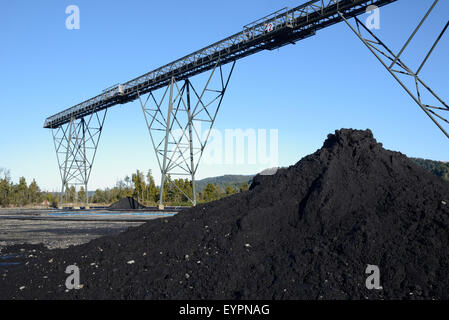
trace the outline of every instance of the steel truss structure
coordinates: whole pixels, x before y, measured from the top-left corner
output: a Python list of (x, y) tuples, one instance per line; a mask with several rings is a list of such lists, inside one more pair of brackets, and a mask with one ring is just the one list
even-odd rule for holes
[[(181, 85), (174, 76), (163, 92), (161, 98), (157, 99), (152, 91), (144, 100), (138, 91), (140, 103), (146, 122), (161, 174), (160, 200), (159, 205), (163, 207), (164, 195), (164, 189), (166, 181), (177, 189), (194, 205), (196, 205), (196, 187), (195, 176), (201, 159), (219, 110), (235, 66), (235, 61), (226, 74), (219, 58), (216, 62), (203, 88), (199, 92), (189, 79), (183, 80)], [(188, 194), (177, 185), (172, 178), (177, 177), (190, 177), (192, 186), (192, 193)], [(207, 128), (205, 132), (195, 124), (206, 124)]]
[[(398, 54), (393, 53), (386, 44), (382, 42), (379, 38), (355, 16), (355, 26), (351, 25), (343, 13), (339, 14), (349, 27), (399, 83), (425, 113), (437, 126), (442, 131), (445, 136), (449, 138), (448, 128), (449, 122), (449, 105), (439, 96), (423, 81), (419, 75), (426, 63), (449, 26), (449, 21), (445, 26), (415, 72), (400, 59), (405, 50), (436, 6), (439, 0), (435, 0), (431, 7), (403, 46)], [(423, 100), (423, 92), (433, 99), (436, 105), (427, 104)], [(407, 78), (413, 81), (412, 87), (408, 86), (401, 78)]]
[(52, 130), (54, 144), (62, 183), (62, 187), (60, 197), (60, 207), (62, 207), (65, 192), (72, 186), (83, 186), (85, 191), (85, 199), (78, 199), (85, 202), (85, 206), (88, 207), (88, 183), (96, 154), (104, 123), (106, 117), (107, 109), (93, 113), (86, 117), (79, 119), (72, 118), (70, 122)]
[(379, 7), (392, 3), (398, 0), (312, 0), (292, 9), (285, 8), (250, 24), (244, 27), (242, 31), (148, 73), (125, 83), (117, 85), (104, 91), (99, 95), (46, 119), (43, 128), (56, 128), (68, 122), (73, 118), (79, 119), (95, 111), (106, 109), (118, 104), (123, 104), (138, 99), (138, 93), (143, 94), (168, 86), (173, 76), (179, 81), (187, 79), (193, 76), (213, 69), (218, 57), (223, 65), (251, 55), (264, 50), (273, 50), (296, 42), (315, 35), (317, 31), (343, 21), (338, 12), (348, 17), (353, 17), (365, 13), (367, 8), (372, 5)]
[[(45, 119), (44, 128), (52, 129), (62, 183), (61, 204), (64, 190), (69, 184), (84, 185), (87, 194), (87, 187), (106, 115), (106, 110), (113, 106), (139, 100), (144, 114), (161, 173), (161, 195), (160, 204), (163, 205), (163, 190), (166, 180), (173, 185), (172, 176), (188, 176), (192, 181), (192, 194), (184, 194), (192, 203), (196, 205), (195, 175), (224, 96), (236, 61), (261, 51), (277, 49), (315, 35), (317, 31), (354, 17), (358, 23), (359, 36), (375, 54), (374, 49), (375, 41), (364, 39), (360, 32), (360, 21), (355, 17), (366, 12), (370, 6), (382, 7), (398, 0), (312, 0), (292, 9), (283, 9), (247, 25), (240, 32), (132, 80), (106, 89), (99, 95)], [(383, 56), (392, 55), (393, 65), (387, 69), (396, 77), (394, 68), (402, 68), (402, 72), (414, 77), (419, 84), (431, 91), (418, 76), (419, 72), (413, 74), (400, 59), (400, 55), (396, 56), (381, 42), (376, 40), (384, 49)], [(447, 121), (438, 112), (447, 110), (447, 105), (441, 100), (443, 107), (422, 104), (419, 92), (415, 99), (427, 114), (436, 122), (436, 118)], [(199, 91), (191, 82), (192, 77), (207, 72), (211, 72), (209, 79)], [(205, 137), (200, 135), (194, 123), (206, 123), (210, 131)], [(163, 90), (162, 97), (156, 98), (156, 92)], [(224, 67), (231, 69), (224, 77)], [(219, 79), (213, 87), (214, 79)], [(86, 195), (86, 207), (89, 202)]]

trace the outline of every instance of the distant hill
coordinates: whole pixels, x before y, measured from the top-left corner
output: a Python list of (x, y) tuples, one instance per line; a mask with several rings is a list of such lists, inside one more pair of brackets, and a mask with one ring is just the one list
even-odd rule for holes
[(223, 176), (206, 178), (201, 180), (197, 181), (197, 192), (201, 192), (208, 184), (213, 184), (220, 187), (224, 191), (227, 186), (231, 186), (237, 189), (246, 182), (250, 184), (254, 176), (255, 175), (225, 175)]
[[(197, 192), (201, 192), (206, 186), (206, 185), (210, 183), (220, 187), (223, 191), (228, 186), (236, 187), (234, 188), (238, 189), (243, 183), (248, 182), (250, 185), (255, 175), (225, 175), (223, 176), (206, 178), (201, 180), (197, 181)], [(436, 175), (449, 182), (449, 162), (444, 162), (424, 159), (418, 158), (411, 158), (415, 163), (432, 173)]]
[(449, 182), (449, 163), (445, 162), (429, 160), (425, 159), (417, 158), (412, 158), (413, 161), (420, 166), (434, 174)]

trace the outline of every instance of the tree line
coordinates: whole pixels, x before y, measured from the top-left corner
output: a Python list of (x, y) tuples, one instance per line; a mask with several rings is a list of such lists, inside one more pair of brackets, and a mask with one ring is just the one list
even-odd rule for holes
[[(155, 183), (151, 170), (145, 174), (138, 169), (133, 175), (124, 177), (126, 178), (117, 182), (115, 188), (97, 189), (90, 199), (90, 203), (113, 203), (124, 197), (133, 197), (139, 202), (145, 205), (156, 205), (160, 197), (160, 189)], [(173, 179), (169, 176), (171, 182), (165, 181), (163, 190), (164, 194), (164, 202), (173, 205), (189, 205), (189, 201), (193, 196), (193, 192), (192, 181), (188, 179)], [(236, 188), (230, 185), (223, 188), (218, 185), (209, 184), (200, 192), (196, 192), (198, 202), (209, 202), (240, 192), (248, 190), (249, 186), (247, 182)]]
[(24, 177), (20, 178), (18, 183), (13, 183), (10, 175), (10, 171), (0, 167), (0, 207), (23, 207), (29, 205), (41, 204), (45, 201), (50, 204), (55, 204), (55, 196), (51, 193), (42, 191), (34, 179), (29, 185)]
[[(100, 204), (111, 204), (125, 197), (132, 197), (141, 203), (147, 205), (155, 205), (159, 202), (160, 189), (155, 183), (151, 170), (145, 174), (138, 169), (136, 172), (117, 182), (114, 188), (98, 189), (93, 193), (88, 193), (89, 203)], [(42, 191), (34, 179), (29, 185), (25, 178), (21, 177), (18, 183), (13, 183), (9, 170), (0, 168), (0, 207), (23, 207), (29, 205), (45, 205), (57, 207), (59, 202), (60, 193)], [(190, 205), (188, 198), (192, 198), (193, 193), (191, 180), (187, 179), (174, 179), (172, 184), (167, 180), (164, 185), (164, 202), (173, 205)], [(201, 192), (197, 192), (197, 199), (199, 203), (213, 201), (240, 192), (248, 190), (250, 185), (246, 182), (238, 188), (230, 185), (225, 187), (209, 183)], [(86, 197), (86, 192), (83, 186), (77, 191), (74, 185), (66, 188), (64, 196), (64, 203), (75, 203), (84, 204)]]

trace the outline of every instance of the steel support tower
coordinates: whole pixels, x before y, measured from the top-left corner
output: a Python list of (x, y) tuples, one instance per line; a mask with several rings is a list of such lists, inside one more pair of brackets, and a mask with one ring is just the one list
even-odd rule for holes
[[(413, 77), (418, 91), (416, 96), (401, 82), (403, 86), (418, 104), (447, 136), (447, 132), (438, 121), (448, 122), (440, 113), (449, 110), (447, 106), (419, 77), (419, 73), (447, 27), (443, 31), (418, 71), (413, 73), (400, 59), (403, 50), (396, 56), (358, 20), (357, 16), (366, 12), (370, 6), (382, 7), (398, 0), (311, 0), (293, 9), (285, 8), (245, 26), (240, 32), (125, 83), (119, 84), (105, 90), (99, 95), (45, 119), (44, 128), (52, 129), (62, 183), (62, 193), (70, 184), (83, 185), (87, 194), (87, 186), (105, 119), (107, 110), (116, 105), (138, 100), (142, 109), (161, 173), (161, 192), (160, 205), (163, 205), (163, 189), (166, 182), (173, 183), (171, 177), (177, 175), (187, 177), (192, 180), (192, 194), (183, 195), (196, 205), (195, 174), (210, 135), (202, 136), (197, 132), (195, 123), (205, 123), (208, 129), (212, 128), (215, 121), (237, 60), (264, 50), (273, 50), (315, 35), (317, 31), (340, 22), (345, 21), (374, 54), (382, 61), (380, 54), (390, 60), (391, 64), (384, 64), (395, 77), (397, 72)], [(422, 103), (419, 91), (419, 85), (430, 91), (441, 103), (441, 107)], [(200, 86), (194, 86), (191, 80), (193, 76), (210, 71), (207, 81)], [(352, 27), (348, 21), (355, 17), (357, 27)], [(374, 39), (367, 39), (362, 34), (363, 29)], [(86, 195), (86, 207), (88, 199)]]
[[(370, 51), (389, 72), (400, 85), (442, 132), (449, 139), (449, 106), (427, 83), (422, 80), (420, 74), (431, 55), (447, 30), (449, 26), (449, 21), (443, 27), (432, 46), (424, 57), (416, 71), (415, 71), (404, 62), (402, 58), (405, 51), (420, 29), (437, 5), (440, 0), (435, 0), (430, 8), (426, 13), (423, 18), (397, 54), (396, 54), (356, 17), (354, 18), (355, 24), (353, 27), (341, 12), (340, 15), (348, 26), (367, 47)], [(432, 99), (433, 104), (427, 103), (423, 99)]]
[(52, 130), (55, 149), (62, 183), (62, 187), (60, 197), (60, 206), (62, 209), (64, 193), (72, 186), (80, 186), (84, 187), (85, 199), (79, 199), (81, 203), (85, 203), (87, 209), (89, 205), (88, 188), (88, 183), (96, 154), (106, 116), (107, 108), (101, 111), (94, 112), (87, 116), (80, 119), (72, 118), (69, 122), (58, 127)]
[[(165, 181), (179, 190), (192, 204), (196, 206), (196, 191), (195, 176), (200, 161), (209, 138), (210, 133), (215, 121), (235, 65), (235, 61), (229, 70), (225, 70), (225, 66), (220, 63), (219, 57), (206, 82), (200, 90), (196, 89), (188, 78), (179, 83), (174, 76), (158, 100), (151, 91), (144, 100), (138, 91), (140, 103), (146, 122), (161, 174), (160, 200), (159, 205), (163, 208)], [(177, 186), (172, 179), (173, 176), (190, 177), (192, 184), (192, 194), (187, 194)], [(205, 134), (199, 131), (195, 123), (206, 124), (207, 128)]]

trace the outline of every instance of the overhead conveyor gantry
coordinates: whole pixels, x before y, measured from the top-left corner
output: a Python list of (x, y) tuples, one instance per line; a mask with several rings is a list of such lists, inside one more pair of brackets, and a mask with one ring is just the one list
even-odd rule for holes
[[(120, 104), (130, 102), (138, 98), (138, 91), (142, 94), (167, 86), (173, 77), (180, 81), (204, 72), (213, 69), (218, 59), (224, 64), (240, 59), (266, 49), (270, 50), (291, 44), (313, 35), (319, 30), (342, 21), (338, 13), (340, 12), (347, 18), (355, 16), (366, 12), (366, 8), (370, 5), (382, 6), (398, 0), (314, 0), (292, 9), (284, 9), (244, 27), (242, 31), (231, 36), (132, 80), (105, 91), (97, 96), (50, 117), (45, 120), (44, 127), (53, 129), (69, 122), (73, 118), (77, 119), (98, 111)], [(270, 24), (272, 29), (267, 29)]]
[[(208, 138), (200, 138), (193, 125), (196, 120), (208, 123), (211, 130), (220, 107), (236, 61), (263, 50), (271, 50), (291, 44), (314, 35), (319, 30), (365, 13), (370, 6), (382, 7), (398, 0), (313, 0), (292, 9), (285, 8), (245, 26), (240, 32), (132, 80), (107, 89), (97, 96), (50, 117), (45, 120), (44, 127), (53, 130), (62, 181), (62, 193), (69, 183), (80, 184), (87, 188), (87, 184), (104, 122), (107, 108), (139, 99), (162, 175), (161, 188), (172, 173), (191, 177), (193, 190), (195, 189), (195, 174)], [(196, 90), (189, 79), (194, 76), (210, 70), (210, 76), (202, 89)], [(153, 93), (160, 88), (165, 88), (162, 98), (157, 99)], [(196, 192), (186, 196), (194, 205), (196, 202)], [(180, 137), (174, 137), (173, 129), (179, 129), (182, 133)], [(207, 97), (209, 92), (216, 92), (215, 96)], [(163, 191), (159, 203), (163, 203)], [(148, 93), (147, 100), (141, 98)], [(223, 70), (230, 65), (229, 70)]]

